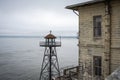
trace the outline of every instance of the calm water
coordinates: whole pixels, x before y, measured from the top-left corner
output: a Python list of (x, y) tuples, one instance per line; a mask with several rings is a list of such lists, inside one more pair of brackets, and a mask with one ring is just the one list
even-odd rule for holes
[[(39, 47), (39, 41), (42, 39), (38, 38), (0, 38), (0, 80), (38, 80), (40, 72), (41, 65), (44, 49), (45, 48)], [(78, 63), (78, 54), (77, 39), (68, 38), (64, 38), (63, 40), (62, 38), (62, 46), (59, 48), (57, 48), (57, 52), (59, 61), (60, 68), (73, 65), (77, 65)]]

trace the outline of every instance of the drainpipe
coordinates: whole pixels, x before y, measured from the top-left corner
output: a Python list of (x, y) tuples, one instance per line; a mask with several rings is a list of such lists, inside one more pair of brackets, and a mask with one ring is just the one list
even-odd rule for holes
[(112, 38), (111, 33), (112, 35), (111, 28), (112, 30), (111, 21), (111, 5), (110, 4), (111, 0), (105, 0), (105, 6), (106, 10), (105, 8), (106, 23), (105, 28), (106, 28), (105, 35), (105, 53), (104, 51), (105, 59), (105, 68), (106, 66), (105, 71), (106, 69), (104, 76), (104, 78), (108, 76), (111, 72), (111, 36)]
[(109, 66), (109, 75), (111, 72), (111, 45), (112, 41), (111, 43), (112, 35), (112, 24), (111, 20), (112, 22), (111, 13), (111, 7), (110, 0), (106, 0), (108, 1), (108, 10), (110, 11), (108, 11), (110, 18), (110, 32), (109, 30), (110, 34), (110, 40), (109, 45), (110, 43), (109, 50), (109, 59), (110, 57), (109, 61), (110, 59)]
[(109, 46), (110, 50), (109, 52), (110, 52), (109, 58), (110, 56), (110, 61), (109, 66), (110, 64), (109, 69), (109, 74), (111, 74), (111, 51), (112, 39), (112, 19), (111, 15), (112, 17), (111, 5), (109, 0), (108, 0), (109, 2), (109, 7), (107, 8), (109, 8), (110, 20), (110, 48)]
[[(80, 37), (79, 39), (80, 35), (80, 18), (79, 21), (79, 26), (78, 31), (79, 29), (78, 34), (78, 45), (79, 49), (78, 47), (79, 51), (78, 50), (79, 53), (79, 60), (78, 61), (79, 65), (80, 66), (81, 66), (80, 61)], [(80, 17), (78, 12), (75, 11), (77, 10), (73, 10), (73, 11), (78, 17), (79, 19)], [(80, 70), (78, 73), (78, 80), (80, 80)], [(77, 67), (79, 68), (81, 67), (79, 67)]]
[[(79, 62), (78, 62), (80, 66), (80, 37), (79, 39), (80, 35), (80, 19), (79, 21), (79, 26), (78, 31), (79, 29), (78, 34), (78, 41), (79, 53)], [(77, 18), (80, 18), (79, 13), (75, 10), (73, 8), (73, 12), (79, 17)]]
[(78, 16), (79, 16), (79, 12), (78, 14), (74, 9), (73, 12)]

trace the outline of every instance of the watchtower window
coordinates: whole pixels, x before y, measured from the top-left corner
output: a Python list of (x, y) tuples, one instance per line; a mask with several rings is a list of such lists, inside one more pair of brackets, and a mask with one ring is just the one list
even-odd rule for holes
[(102, 64), (101, 66), (102, 63), (101, 56), (94, 56), (93, 59), (93, 61), (94, 73), (95, 76), (101, 76), (102, 70), (102, 66), (101, 68)]
[(93, 19), (93, 26), (94, 30), (93, 28), (94, 33), (94, 37), (101, 37), (102, 32), (101, 29), (101, 16), (94, 16)]

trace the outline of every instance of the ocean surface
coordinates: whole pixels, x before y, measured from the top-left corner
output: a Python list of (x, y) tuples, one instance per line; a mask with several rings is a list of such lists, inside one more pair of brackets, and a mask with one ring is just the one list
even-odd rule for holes
[[(0, 37), (0, 80), (38, 80), (39, 78), (41, 66), (42, 61), (44, 52), (44, 48), (39, 46), (39, 42), (44, 40), (40, 38), (36, 38), (28, 37), (30, 38), (20, 37)], [(68, 66), (74, 66), (78, 64), (78, 45), (77, 47), (78, 42), (77, 38), (61, 38), (62, 46), (57, 48), (57, 54), (59, 62), (60, 69)]]

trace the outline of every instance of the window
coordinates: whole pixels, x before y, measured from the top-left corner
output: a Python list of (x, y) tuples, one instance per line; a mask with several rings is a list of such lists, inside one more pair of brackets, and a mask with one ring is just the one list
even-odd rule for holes
[(101, 76), (102, 71), (101, 62), (101, 56), (94, 56), (93, 59), (93, 61), (94, 73), (95, 76)]
[(101, 16), (94, 16), (93, 19), (93, 23), (94, 31), (93, 29), (94, 33), (94, 37), (101, 37)]

